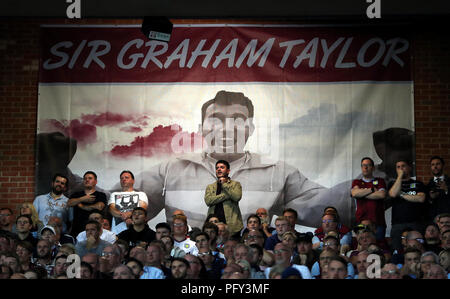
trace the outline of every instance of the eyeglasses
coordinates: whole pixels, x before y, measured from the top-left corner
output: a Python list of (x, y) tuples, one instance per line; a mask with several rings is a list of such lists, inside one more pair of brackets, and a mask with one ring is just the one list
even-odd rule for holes
[(17, 221), (17, 224), (24, 225), (25, 224), (29, 224), (29, 221)]
[(262, 238), (262, 236), (249, 236), (251, 235), (247, 236), (247, 239), (255, 239)]
[(184, 226), (184, 223), (174, 223), (173, 226), (176, 227), (180, 227)]
[(282, 249), (278, 250), (274, 250), (274, 254), (280, 254), (284, 252), (288, 252), (289, 251), (285, 249)]
[(321, 221), (323, 222), (321, 223), (325, 223), (323, 224), (328, 223), (332, 223), (336, 221), (332, 219), (327, 219), (329, 220), (325, 219)]
[(324, 243), (324, 246), (337, 246), (337, 244), (332, 242), (328, 242)]
[(198, 253), (197, 257), (198, 256), (200, 257), (203, 256), (207, 256), (211, 254), (209, 252), (205, 252), (203, 253)]
[(387, 275), (396, 274), (400, 274), (396, 271), (398, 270), (385, 270), (387, 271), (383, 271), (382, 270), (381, 275)]
[(7, 217), (11, 216), (11, 214), (0, 214), (0, 217)]
[(424, 243), (424, 239), (420, 238), (417, 238), (409, 239), (406, 237), (400, 237), (403, 239), (411, 240), (415, 240), (422, 244)]
[(104, 257), (108, 257), (114, 255), (114, 253), (112, 252), (103, 252), (102, 255)]

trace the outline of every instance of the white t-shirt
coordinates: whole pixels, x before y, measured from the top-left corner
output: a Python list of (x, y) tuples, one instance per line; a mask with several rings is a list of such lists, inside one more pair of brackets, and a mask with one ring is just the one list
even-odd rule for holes
[[(105, 229), (103, 229), (102, 234), (100, 237), (100, 239), (112, 244), (117, 240), (116, 235), (115, 233)], [(86, 240), (86, 231), (81, 231), (77, 236), (77, 242), (87, 241)]]
[[(289, 267), (292, 267), (298, 270), (300, 273), (302, 277), (302, 279), (313, 279), (310, 271), (307, 266), (301, 265), (293, 264)], [(271, 266), (270, 268), (266, 268), (264, 271), (264, 273), (267, 279), (269, 279), (269, 273), (270, 275)]]
[(187, 238), (183, 241), (179, 242), (175, 240), (174, 241), (174, 247), (177, 247), (181, 249), (187, 254), (197, 255), (198, 251), (196, 246), (195, 245), (196, 243), (188, 238)]
[[(108, 206), (114, 203), (116, 208), (121, 212), (126, 212), (131, 211), (135, 208), (141, 206), (140, 202), (144, 202), (148, 205), (148, 199), (146, 193), (138, 191), (133, 191), (129, 192), (113, 192), (110, 196), (108, 202)], [(121, 218), (113, 217), (111, 226), (111, 230), (117, 234), (121, 232), (116, 230), (114, 228), (122, 222), (123, 222)]]
[(115, 204), (115, 206), (119, 211), (124, 212), (131, 211), (135, 208), (141, 206), (139, 203), (140, 201), (144, 202), (148, 205), (148, 199), (146, 193), (138, 191), (132, 191), (130, 192), (113, 192), (110, 196), (108, 201), (108, 205)]

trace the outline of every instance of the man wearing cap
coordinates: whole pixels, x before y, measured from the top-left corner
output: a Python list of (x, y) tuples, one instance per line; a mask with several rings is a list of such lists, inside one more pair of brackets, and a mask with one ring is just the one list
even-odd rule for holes
[(56, 255), (58, 252), (61, 245), (59, 241), (60, 236), (60, 232), (59, 228), (55, 227), (52, 226), (52, 225), (48, 225), (43, 227), (40, 233), (41, 239), (43, 239), (48, 240), (51, 245), (51, 255), (52, 259), (56, 257)]
[(401, 233), (404, 228), (409, 227), (418, 231), (423, 231), (423, 222), (425, 207), (425, 187), (423, 183), (417, 180), (411, 179), (411, 172), (412, 170), (410, 161), (399, 160), (396, 164), (397, 177), (395, 181), (389, 184), (389, 194), (388, 205), (392, 205), (392, 227), (391, 231), (392, 245), (392, 250), (397, 250), (401, 249)]
[(281, 279), (302, 279), (302, 277), (299, 271), (293, 267), (287, 267), (282, 273)]
[(297, 250), (298, 254), (293, 259), (293, 264), (305, 265), (310, 269), (315, 262), (319, 260), (319, 255), (320, 255), (319, 251), (312, 249), (312, 241), (313, 235), (310, 231), (306, 233), (300, 233), (296, 241)]
[(351, 195), (356, 201), (356, 223), (361, 223), (362, 221), (367, 219), (375, 223), (377, 240), (381, 240), (385, 237), (386, 225), (385, 221), (384, 202), (386, 195), (386, 185), (384, 179), (373, 176), (374, 166), (374, 161), (369, 157), (364, 157), (361, 161), (362, 179), (355, 179), (352, 183)]

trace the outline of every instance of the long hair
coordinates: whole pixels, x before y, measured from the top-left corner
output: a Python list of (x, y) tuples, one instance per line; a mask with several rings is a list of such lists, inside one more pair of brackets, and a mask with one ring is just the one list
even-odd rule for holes
[(29, 208), (31, 211), (31, 218), (33, 223), (33, 227), (37, 229), (39, 226), (40, 225), (44, 226), (43, 225), (42, 221), (40, 220), (39, 219), (38, 213), (36, 209), (32, 203), (28, 202), (24, 203), (23, 203), (20, 208), (21, 209), (24, 207)]

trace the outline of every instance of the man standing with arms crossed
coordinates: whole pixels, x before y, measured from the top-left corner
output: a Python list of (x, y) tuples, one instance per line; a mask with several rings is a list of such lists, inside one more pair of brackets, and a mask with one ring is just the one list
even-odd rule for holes
[(218, 181), (207, 186), (205, 194), (205, 204), (209, 207), (208, 214), (216, 214), (220, 222), (227, 224), (229, 229), (230, 235), (238, 234), (243, 228), (243, 224), (241, 212), (239, 206), (239, 202), (242, 196), (242, 187), (240, 183), (229, 178), (230, 166), (228, 162), (224, 160), (220, 160), (216, 162), (216, 176)]
[(369, 220), (376, 225), (376, 236), (377, 240), (382, 240), (385, 236), (386, 228), (384, 204), (384, 200), (386, 197), (386, 185), (384, 179), (377, 177), (373, 177), (374, 163), (372, 159), (368, 157), (364, 157), (361, 161), (362, 179), (355, 179), (352, 183), (352, 188), (351, 193), (352, 197), (356, 199), (356, 223), (358, 224), (365, 220)]

